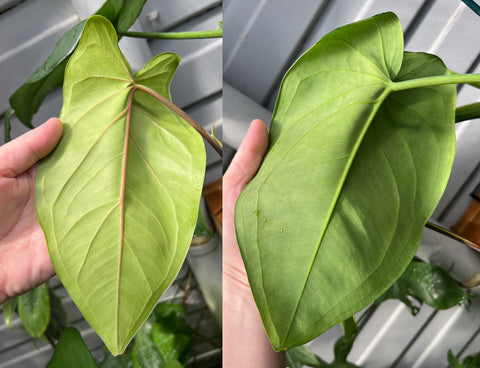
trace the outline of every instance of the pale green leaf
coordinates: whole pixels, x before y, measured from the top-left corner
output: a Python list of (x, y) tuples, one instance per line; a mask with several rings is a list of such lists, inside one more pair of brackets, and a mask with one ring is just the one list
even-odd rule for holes
[(84, 316), (115, 355), (122, 352), (150, 313), (162, 294), (174, 279), (183, 262), (191, 240), (197, 217), (205, 167), (205, 150), (201, 136), (190, 126), (151, 95), (139, 89), (152, 90), (170, 100), (169, 85), (179, 61), (178, 55), (169, 53), (158, 55), (132, 78), (129, 65), (118, 48), (116, 34), (112, 25), (104, 17), (94, 16), (87, 21), (79, 44), (66, 69), (64, 89), (64, 104), (60, 117), (64, 126), (63, 138), (52, 155), (40, 163), (37, 171), (35, 196), (38, 217), (45, 234), (52, 261), (58, 275)]
[(447, 182), (455, 150), (454, 116), (456, 93), (454, 85), (419, 88), (393, 92), (395, 88), (400, 89), (400, 81), (449, 73), (437, 56), (420, 53), (404, 53), (402, 29), (397, 17), (390, 12), (337, 29), (323, 38), (300, 58), (287, 73), (282, 82), (272, 120), (269, 149), (259, 172), (240, 196), (236, 208), (236, 232), (251, 287), (265, 327), (273, 346), (277, 350), (300, 345), (309, 341), (368, 305), (388, 289), (407, 267), (421, 240), (424, 226), (439, 201)]
[(18, 297), (18, 314), (25, 329), (29, 332), (32, 337), (37, 338), (42, 336), (46, 330), (50, 320), (50, 300), (48, 283), (45, 283)]

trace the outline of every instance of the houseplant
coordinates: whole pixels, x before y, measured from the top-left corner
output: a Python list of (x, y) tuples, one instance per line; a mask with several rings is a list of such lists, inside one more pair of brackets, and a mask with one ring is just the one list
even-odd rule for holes
[[(175, 133), (175, 128), (177, 133), (182, 130), (188, 132), (184, 138), (191, 141), (185, 143), (189, 150), (181, 149), (180, 155), (183, 155), (186, 150), (188, 155), (196, 151), (195, 154), (185, 160), (180, 160), (175, 163), (177, 169), (181, 164), (185, 164), (185, 168), (189, 166), (194, 169), (196, 173), (189, 171), (184, 178), (179, 178), (175, 179), (172, 175), (174, 170), (169, 174), (167, 176), (163, 177), (165, 185), (172, 185), (178, 187), (177, 190), (184, 191), (181, 188), (187, 189), (181, 195), (185, 201), (186, 206), (182, 205), (178, 206), (174, 203), (167, 205), (171, 209), (175, 207), (174, 211), (178, 210), (179, 212), (182, 207), (187, 208), (187, 212), (184, 212), (181, 218), (180, 224), (175, 225), (172, 227), (179, 227), (172, 232), (167, 229), (170, 225), (167, 224), (172, 222), (172, 218), (167, 219), (163, 226), (164, 226), (163, 233), (163, 237), (171, 238), (167, 243), (174, 246), (175, 249), (181, 242), (181, 245), (182, 250), (178, 253), (167, 249), (166, 247), (162, 248), (164, 253), (163, 256), (172, 257), (176, 259), (174, 267), (171, 266), (172, 262), (168, 262), (168, 267), (157, 267), (158, 265), (154, 265), (155, 267), (150, 267), (152, 273), (152, 268), (154, 268), (153, 273), (166, 272), (163, 276), (161, 275), (154, 276), (152, 277), (165, 284), (157, 289), (154, 293), (152, 300), (148, 302), (149, 306), (147, 307), (148, 311), (145, 310), (145, 315), (141, 318), (145, 319), (149, 313), (153, 308), (161, 293), (160, 289), (165, 289), (172, 280), (181, 264), (183, 260), (181, 254), (185, 252), (190, 240), (195, 222), (198, 212), (198, 201), (201, 191), (204, 166), (204, 157), (205, 153), (202, 154), (203, 147), (198, 143), (203, 140), (190, 128), (186, 126), (182, 116), (189, 121), (189, 117), (186, 115), (169, 101), (169, 83), (176, 65), (178, 64), (178, 57), (172, 54), (165, 54), (156, 58), (153, 62), (149, 63), (146, 71), (147, 75), (143, 74), (143, 85), (147, 87), (148, 83), (144, 81), (149, 78), (149, 82), (153, 82), (152, 89), (150, 93), (155, 96), (156, 102), (148, 101), (139, 102), (139, 106), (135, 101), (138, 97), (133, 98), (133, 93), (128, 104), (130, 108), (135, 104), (138, 113), (140, 104), (141, 105), (148, 110), (149, 115), (152, 111), (151, 107), (158, 112), (158, 105), (155, 108), (155, 104), (159, 103), (158, 100), (163, 100), (160, 104), (162, 106), (168, 105), (169, 107), (161, 113), (162, 117), (158, 126), (160, 126), (162, 122), (173, 121), (172, 125), (176, 125), (172, 129)], [(99, 65), (98, 55), (99, 54), (86, 56), (90, 50), (84, 50), (91, 48), (92, 44), (96, 44), (92, 48), (103, 49), (107, 49), (111, 56), (114, 53), (117, 59), (112, 63), (118, 62), (123, 63), (124, 71), (128, 70), (128, 64), (118, 50), (117, 43), (117, 32), (125, 31), (138, 15), (145, 1), (107, 1), (98, 12), (108, 17), (109, 21), (105, 18), (93, 18), (84, 26), (84, 22), (75, 28), (73, 33), (71, 32), (64, 38), (59, 43), (53, 54), (41, 68), (35, 73), (33, 77), (29, 79), (27, 83), (19, 89), (20, 92), (16, 93), (12, 99), (12, 101), (16, 101), (18, 97), (31, 98), (31, 94), (36, 94), (39, 90), (32, 87), (33, 84), (38, 81), (41, 88), (40, 94), (44, 92), (48, 87), (62, 82), (63, 78), (63, 73), (61, 69), (65, 68), (65, 64), (68, 64), (67, 71), (67, 78), (65, 80), (65, 85), (70, 84), (71, 85), (75, 83), (71, 81), (79, 74), (75, 75), (76, 72), (69, 73), (68, 70), (75, 69), (75, 65), (77, 68), (77, 72), (82, 69), (86, 62), (91, 64), (86, 66), (95, 76), (91, 78), (96, 78), (100, 75), (97, 74)], [(152, 150), (156, 152), (163, 150), (163, 152), (172, 152), (169, 149), (175, 146), (176, 142), (169, 141), (164, 136), (163, 143), (163, 147), (154, 146), (150, 143), (150, 148), (144, 147), (143, 157), (145, 160), (149, 153), (147, 152), (153, 153)], [(156, 171), (155, 166), (159, 164), (158, 161), (164, 160), (164, 164), (168, 160), (169, 165), (164, 165), (168, 168), (172, 168), (172, 163), (179, 157), (177, 150), (175, 157), (160, 157), (153, 158), (153, 162), (149, 160), (146, 162), (147, 166), (155, 172)], [(95, 85), (94, 88), (89, 89), (90, 86), (84, 89), (77, 97), (82, 98), (88, 95), (92, 96), (91, 92), (94, 91), (98, 92), (101, 90), (105, 90), (104, 86)], [(69, 114), (65, 111), (69, 110), (67, 100), (72, 101), (67, 98), (65, 98), (64, 112), (62, 114), (63, 119), (66, 124), (65, 137), (70, 133), (67, 133), (69, 124), (67, 121), (69, 120), (68, 116), (71, 115), (71, 109)], [(144, 188), (143, 193), (148, 196), (153, 194), (154, 196), (147, 201), (142, 201), (146, 204), (153, 204), (159, 196), (158, 193), (154, 193), (155, 189), (152, 192), (152, 188)], [(38, 184), (39, 189), (42, 193), (37, 193), (37, 199), (42, 198), (47, 198), (43, 196), (49, 191), (50, 185), (45, 186)], [(162, 65), (166, 68), (166, 75), (162, 78), (156, 78), (149, 73), (155, 73), (159, 71), (163, 72), (165, 70), (159, 70), (157, 66)], [(129, 158), (129, 163), (126, 162), (126, 156), (131, 157), (126, 151), (126, 147), (124, 149), (125, 164), (123, 165), (126, 170), (129, 166), (128, 172), (134, 168), (135, 164), (132, 165)], [(82, 40), (76, 51), (74, 56), (70, 56), (71, 49), (75, 48), (79, 34), (82, 34)], [(140, 123), (134, 123), (139, 121), (138, 118), (132, 117), (130, 113), (126, 113), (130, 117), (126, 119), (132, 123), (132, 130), (134, 125), (138, 126)], [(124, 201), (122, 198), (121, 202), (124, 204), (117, 208), (123, 207), (126, 212), (128, 208), (132, 209), (136, 207), (126, 203), (130, 200)], [(152, 246), (152, 241), (146, 242), (144, 238), (140, 244), (147, 245), (147, 249), (143, 249), (141, 253), (147, 255), (148, 253), (148, 242)], [(124, 179), (128, 176), (133, 179), (137, 177), (136, 174), (132, 175), (128, 174), (124, 171), (123, 179), (120, 179), (121, 182), (126, 183), (127, 179)], [(188, 185), (185, 181), (186, 177), (191, 177), (197, 183), (194, 185)], [(162, 257), (158, 255), (155, 257), (150, 257), (150, 262), (161, 261)], [(131, 332), (134, 333), (140, 326), (141, 322), (139, 321), (135, 322), (136, 326), (134, 326)], [(104, 147), (103, 154), (110, 149), (113, 149), (113, 145), (108, 144)], [(117, 107), (111, 105), (107, 107), (106, 111), (116, 111)], [(18, 116), (22, 116), (22, 109), (17, 107), (15, 110), (17, 115)], [(68, 165), (71, 163), (72, 155), (70, 158), (66, 157), (63, 162)], [(136, 304), (138, 305), (138, 299), (125, 304), (132, 306)], [(191, 202), (188, 198), (187, 192), (195, 192), (194, 196), (196, 199), (190, 196)], [(128, 231), (126, 223), (123, 219), (124, 225), (121, 226), (122, 230)], [(98, 312), (92, 312), (91, 317), (96, 320)], [(86, 102), (84, 99), (81, 104), (76, 107), (86, 107)], [(124, 184), (122, 192), (124, 193), (128, 191), (126, 188), (129, 184)], [(122, 349), (118, 350), (112, 346), (109, 347), (118, 354)], [(36, 102), (43, 97), (35, 95), (34, 101)], [(151, 224), (151, 226), (157, 226), (157, 232), (162, 229), (158, 227), (158, 223)], [(82, 54), (77, 58), (81, 61), (72, 61), (78, 54)], [(39, 167), (37, 179), (40, 177), (42, 169)], [(40, 219), (42, 216), (40, 207), (37, 208)], [(152, 119), (152, 125), (154, 125), (160, 120)], [(139, 146), (136, 145), (140, 142), (135, 142), (132, 147), (136, 146), (137, 150), (142, 144)], [(152, 237), (146, 233), (149, 231), (144, 229), (142, 234)], [(140, 129), (140, 135), (145, 134), (146, 130)], [(51, 163), (57, 162), (58, 163), (63, 160), (58, 161), (53, 157)], [(101, 113), (98, 109), (95, 114), (97, 118)], [(108, 180), (104, 173), (102, 175), (103, 181)], [(158, 137), (156, 138), (161, 138), (161, 134), (159, 135), (157, 130), (157, 133), (152, 133)], [(69, 272), (65, 270), (64, 276), (68, 278)], [(92, 56), (97, 58), (93, 64), (91, 61)], [(72, 147), (71, 143), (64, 146), (68, 149)], [(142, 215), (138, 217), (138, 213), (135, 217), (138, 219), (142, 218), (146, 218)], [(140, 181), (145, 184), (147, 181), (145, 177)], [(106, 229), (104, 233), (112, 234), (110, 230)], [(79, 204), (80, 207), (84, 207), (85, 202)], [(138, 283), (134, 288), (140, 290)], [(129, 75), (124, 75), (127, 79), (132, 77)], [(92, 127), (99, 123), (98, 119), (96, 124), (94, 121)], [(63, 156), (60, 152), (64, 149), (59, 148), (59, 154)], [(89, 270), (85, 273), (88, 274), (93, 275)], [(78, 130), (78, 132), (85, 131), (83, 128)], [(172, 180), (177, 180), (176, 184), (172, 183)], [(102, 190), (101, 197), (106, 193)], [(51, 177), (51, 173), (46, 175), (46, 177)], [(160, 212), (166, 213), (165, 208)], [(218, 36), (219, 32), (215, 31), (214, 33)], [(175, 110), (175, 113), (170, 112), (171, 109)], [(148, 139), (154, 138), (150, 134)], [(120, 292), (116, 292), (117, 296), (121, 294)], [(115, 121), (121, 120), (123, 116), (116, 120)], [(182, 139), (177, 137), (172, 140)], [(103, 266), (99, 269), (106, 270)], [(92, 284), (90, 284), (89, 288), (91, 291)], [(177, 34), (177, 38), (183, 36)], [(48, 82), (52, 80), (55, 80), (50, 84)], [(153, 185), (158, 189), (159, 185)], [(121, 257), (126, 261), (127, 257)], [(129, 311), (126, 315), (132, 315)], [(144, 206), (144, 214), (149, 210), (146, 211)], [(57, 78), (58, 75), (61, 75), (61, 78)], [(162, 129), (166, 129), (166, 126), (163, 126)], [(177, 242), (178, 239), (183, 239), (179, 242)], [(136, 35), (130, 34), (128, 36), (134, 36)], [(201, 37), (201, 33), (196, 35)], [(158, 249), (158, 245), (153, 247)], [(110, 59), (106, 62), (111, 63)], [(194, 150), (188, 153), (192, 148)], [(52, 244), (52, 241), (47, 241), (51, 244)], [(138, 275), (140, 273), (136, 272), (134, 273)], [(190, 166), (191, 161), (194, 163)], [(60, 71), (56, 70), (60, 67)], [(138, 92), (134, 94), (138, 96)], [(8, 128), (8, 124), (6, 124), (6, 128)], [(128, 133), (125, 137), (129, 137)], [(168, 146), (168, 150), (164, 148)], [(155, 159), (158, 163), (154, 163)], [(168, 199), (164, 202), (168, 203)], [(67, 280), (64, 284), (68, 284)], [(83, 296), (79, 296), (80, 300)], [(118, 299), (116, 303), (120, 303)], [(215, 145), (218, 149), (218, 144)], [(81, 48), (83, 44), (85, 47)], [(129, 268), (126, 266), (125, 270)], [(80, 79), (85, 76), (84, 74)], [(153, 144), (156, 145), (157, 141)], [(91, 193), (86, 195), (90, 196)], [(14, 307), (9, 310), (15, 309)], [(122, 348), (124, 349), (127, 344)], [(101, 38), (99, 35), (101, 32)], [(166, 38), (166, 35), (162, 36)], [(68, 58), (71, 61), (67, 61)], [(111, 67), (111, 64), (107, 65)], [(108, 68), (106, 69), (110, 70), (112, 69)], [(87, 131), (90, 128), (86, 128)], [(89, 133), (87, 136), (91, 136)], [(189, 134), (190, 138), (187, 138)], [(209, 135), (207, 139), (210, 139)], [(178, 172), (182, 172), (180, 169)], [(82, 177), (86, 177), (83, 174)], [(52, 211), (56, 213), (56, 210)], [(186, 228), (182, 227), (186, 225)], [(117, 272), (119, 269), (117, 266)], [(61, 271), (57, 273), (61, 274)], [(81, 294), (85, 292), (85, 289)], [(128, 343), (126, 340), (124, 343)], [(117, 27), (115, 30), (114, 26)], [(45, 77), (42, 81), (41, 79)], [(164, 98), (161, 94), (165, 96)], [(26, 124), (28, 125), (28, 120)], [(179, 185), (181, 183), (184, 185)], [(84, 232), (85, 229), (81, 231)], [(156, 208), (157, 212), (158, 208)]]
[[(367, 305), (385, 291), (408, 265), (420, 241), (424, 225), (439, 199), (445, 185), (452, 159), (455, 89), (442, 83), (478, 82), (478, 75), (460, 77), (447, 70), (438, 58), (425, 54), (404, 53), (401, 26), (392, 14), (384, 14), (372, 19), (341, 28), (322, 39), (293, 66), (284, 78), (275, 110), (270, 136), (271, 145), (263, 166), (237, 203), (237, 235), (256, 301), (274, 348), (279, 349), (304, 343)], [(380, 87), (382, 79), (414, 88), (403, 91)], [(414, 187), (415, 199), (408, 205), (402, 201)], [(407, 173), (417, 165), (426, 165), (418, 176)], [(380, 277), (371, 277), (374, 269), (387, 266)], [(400, 157), (409, 144), (413, 155)], [(428, 134), (429, 120), (433, 116), (435, 126)], [(478, 104), (467, 107), (478, 113)], [(336, 174), (341, 185), (332, 183)], [(274, 291), (279, 282), (285, 287)], [(441, 150), (431, 148), (438, 142)], [(399, 159), (402, 163), (395, 167), (394, 162)], [(394, 136), (401, 131), (396, 144)], [(396, 57), (391, 53), (398, 46)], [(435, 177), (436, 184), (427, 183)], [(327, 242), (319, 243), (324, 235)], [(381, 251), (375, 244), (385, 246)]]

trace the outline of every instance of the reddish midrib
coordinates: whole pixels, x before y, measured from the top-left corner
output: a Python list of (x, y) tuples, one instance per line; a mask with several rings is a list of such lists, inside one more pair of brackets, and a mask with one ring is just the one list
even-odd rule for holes
[(117, 291), (116, 320), (117, 342), (117, 348), (120, 344), (119, 339), (119, 307), (121, 272), (124, 241), (124, 224), (125, 220), (124, 207), (125, 189), (126, 185), (127, 163), (128, 150), (131, 115), (134, 93), (135, 95), (136, 88), (133, 88), (130, 93), (127, 108), (125, 135), (123, 157), (122, 178), (121, 183), (120, 204), (120, 242), (119, 255), (118, 272)]

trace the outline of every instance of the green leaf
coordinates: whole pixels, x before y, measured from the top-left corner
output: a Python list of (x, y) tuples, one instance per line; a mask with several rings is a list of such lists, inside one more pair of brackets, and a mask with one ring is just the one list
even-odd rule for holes
[(175, 360), (171, 360), (173, 361), (170, 361), (164, 365), (164, 368), (184, 368), (184, 364), (183, 366), (179, 361)]
[(196, 226), (194, 232), (194, 237), (203, 237), (214, 238), (214, 236), (211, 231), (207, 224), (207, 222), (203, 211), (201, 207), (199, 207), (198, 216)]
[(13, 316), (17, 308), (18, 301), (17, 297), (15, 297), (8, 300), (3, 303), (3, 315), (5, 322), (8, 327), (8, 328), (12, 329), (12, 322)]
[[(403, 53), (402, 27), (394, 14), (386, 13), (338, 29), (327, 35), (302, 56), (290, 69), (283, 79), (271, 124), (269, 149), (258, 173), (238, 198), (236, 209), (236, 232), (253, 294), (272, 345), (277, 350), (304, 344), (368, 305), (389, 288), (408, 266), (421, 240), (424, 226), (439, 201), (448, 180), (455, 149), (454, 117), (456, 93), (454, 85), (428, 86), (428, 76), (448, 75), (448, 71), (438, 57), (421, 53)], [(403, 81), (422, 78), (415, 89), (399, 90), (410, 85)]]
[(180, 269), (191, 241), (197, 217), (205, 167), (205, 150), (201, 136), (189, 125), (151, 95), (157, 93), (170, 100), (169, 85), (179, 61), (178, 55), (169, 53), (158, 55), (132, 78), (130, 67), (118, 48), (116, 34), (112, 25), (104, 17), (94, 16), (87, 21), (81, 40), (67, 67), (64, 88), (64, 104), (60, 117), (64, 125), (63, 138), (53, 153), (39, 164), (36, 175), (36, 206), (38, 218), (46, 236), (49, 252), (57, 274), (80, 310), (114, 355), (122, 353)]
[(55, 293), (52, 289), (49, 289), (50, 305), (50, 320), (47, 328), (44, 335), (48, 338), (58, 340), (63, 332), (68, 326), (68, 319), (67, 314), (62, 304), (61, 300)]
[(451, 351), (450, 349), (448, 352), (448, 362), (451, 368), (465, 368), (460, 362), (458, 358), (455, 357)]
[(14, 110), (10, 108), (5, 114), (4, 129), (4, 142), (6, 143), (10, 141), (11, 139), (11, 117), (15, 112)]
[(42, 337), (50, 321), (50, 305), (49, 288), (48, 283), (45, 283), (18, 297), (18, 313), (23, 325), (33, 338)]
[(69, 327), (62, 333), (61, 337), (55, 347), (55, 349), (51, 359), (45, 368), (63, 368), (67, 367), (84, 368), (96, 368), (97, 365), (88, 348), (85, 344), (79, 332), (75, 328)]
[(99, 364), (99, 368), (132, 368), (133, 366), (131, 359), (131, 356), (133, 344), (129, 344), (126, 350), (123, 354), (116, 356), (112, 355), (108, 348), (104, 347), (104, 356), (103, 360)]
[(480, 368), (480, 352), (473, 356), (469, 356), (465, 357), (463, 361), (463, 366), (464, 364), (465, 368)]
[(164, 367), (165, 364), (159, 351), (152, 337), (152, 323), (148, 320), (135, 336), (132, 352), (132, 362), (134, 368), (159, 368)]
[(115, 25), (117, 23), (118, 19), (119, 16), (122, 11), (124, 4), (125, 0), (106, 0), (102, 5), (99, 10), (94, 14), (99, 15), (100, 15), (108, 19), (111, 23)]
[(326, 363), (322, 361), (306, 346), (299, 346), (286, 350), (286, 363), (287, 361), (286, 368), (302, 368), (303, 366), (316, 367), (320, 368), (326, 366)]
[(123, 30), (127, 31), (139, 16), (142, 10), (146, 0), (126, 0), (121, 12), (120, 12), (116, 26), (116, 29)]
[(31, 123), (33, 115), (38, 109), (45, 97), (51, 89), (62, 84), (65, 67), (69, 56), (76, 46), (84, 25), (84, 21), (74, 26), (66, 33), (62, 37), (58, 42), (52, 52), (46, 60), (10, 98), (10, 104), (19, 120), (27, 127), (33, 128)]
[(187, 363), (192, 345), (192, 339), (195, 331), (185, 322), (185, 318), (187, 311), (184, 305), (176, 303), (159, 303), (154, 311), (155, 321), (152, 325), (151, 334), (153, 339), (165, 362), (166, 363), (177, 360), (183, 364)]
[[(22, 86), (18, 88), (10, 98), (10, 104), (20, 121), (29, 128), (33, 128), (31, 123), (33, 115), (37, 112), (39, 107), (50, 90), (63, 84), (65, 67), (70, 56), (77, 45), (83, 29), (85, 21), (81, 21), (63, 35), (56, 45), (54, 49), (43, 64), (32, 74)], [(144, 0), (107, 0), (96, 13), (105, 17), (115, 24), (120, 23), (128, 29), (136, 19), (140, 13), (145, 2)]]
[(413, 261), (399, 279), (393, 284), (391, 288), (378, 299), (377, 303), (390, 298), (398, 299), (405, 303), (412, 311), (414, 315), (418, 312), (419, 307), (413, 305), (412, 298), (425, 303), (433, 308), (441, 310), (451, 308), (465, 301), (469, 301), (472, 296), (463, 290), (455, 280), (443, 269), (435, 265), (417, 261)]

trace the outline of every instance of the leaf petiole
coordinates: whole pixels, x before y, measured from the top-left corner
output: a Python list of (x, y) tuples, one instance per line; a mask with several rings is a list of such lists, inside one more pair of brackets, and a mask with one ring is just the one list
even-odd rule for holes
[(472, 83), (476, 82), (480, 82), (480, 73), (474, 74), (455, 74), (436, 76), (426, 77), (391, 83), (391, 91), (399, 91), (416, 88), (426, 87), (439, 85), (452, 84)]
[(218, 154), (222, 157), (222, 148), (215, 139), (206, 132), (205, 129), (186, 113), (177, 106), (171, 102), (163, 96), (152, 89), (143, 85), (136, 85), (135, 89), (145, 92), (149, 94), (163, 104), (173, 112), (179, 116), (200, 133), (205, 140), (215, 149)]
[(223, 35), (223, 28), (218, 28), (220, 29), (202, 31), (182, 32), (133, 32), (127, 31), (117, 30), (118, 35), (129, 37), (137, 38), (154, 39), (194, 39), (217, 38), (221, 38)]
[(348, 318), (342, 322), (342, 326), (344, 333), (345, 338), (349, 338), (357, 334), (359, 330), (359, 328), (356, 322), (354, 317), (353, 316)]
[(477, 103), (474, 103), (458, 107), (455, 112), (455, 121), (456, 123), (468, 120), (477, 119), (475, 118), (480, 118), (480, 102), (475, 102)]

